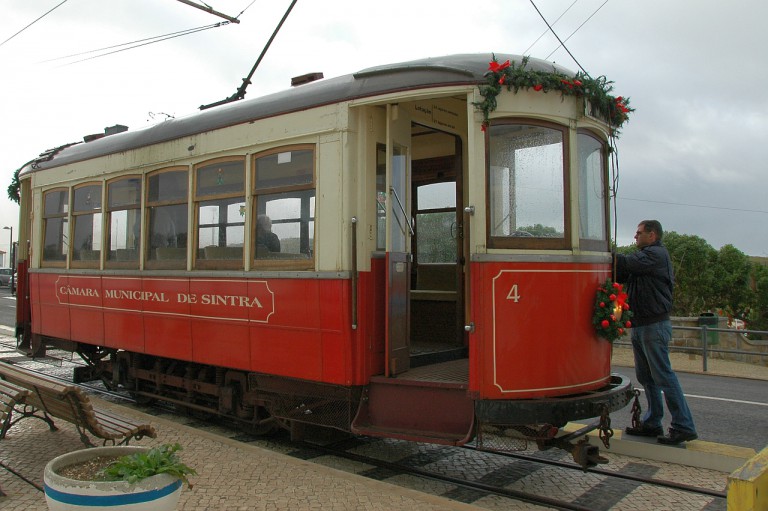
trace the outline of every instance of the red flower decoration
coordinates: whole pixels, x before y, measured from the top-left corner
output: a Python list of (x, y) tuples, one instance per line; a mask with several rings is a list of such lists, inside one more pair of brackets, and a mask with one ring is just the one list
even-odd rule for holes
[[(631, 328), (630, 320), (634, 314), (629, 310), (629, 305), (627, 302), (627, 295), (623, 290), (623, 285), (607, 280), (603, 285), (598, 287), (594, 302), (595, 306), (592, 322), (598, 336), (610, 342), (614, 341), (625, 333), (625, 328)], [(618, 307), (622, 311), (620, 316), (618, 313)]]
[(503, 64), (499, 64), (496, 60), (489, 62), (489, 70), (495, 73), (503, 70), (511, 66), (510, 61), (510, 60), (505, 61)]

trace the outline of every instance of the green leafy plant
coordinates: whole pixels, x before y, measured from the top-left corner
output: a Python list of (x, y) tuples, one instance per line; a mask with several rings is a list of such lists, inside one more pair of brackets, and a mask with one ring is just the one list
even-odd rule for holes
[(180, 445), (176, 444), (167, 444), (152, 448), (147, 451), (121, 457), (102, 470), (101, 474), (106, 480), (113, 481), (123, 480), (132, 483), (157, 474), (168, 474), (178, 478), (191, 487), (187, 476), (196, 475), (196, 471), (182, 462), (176, 453), (182, 449)]
[(623, 290), (623, 286), (608, 279), (597, 289), (595, 301), (595, 307), (592, 322), (598, 336), (603, 338), (611, 342), (624, 335), (626, 329), (631, 327), (631, 319), (633, 314), (627, 301), (628, 296)]
[(484, 131), (490, 124), (489, 114), (497, 108), (496, 96), (505, 88), (516, 93), (521, 89), (531, 89), (536, 92), (546, 93), (551, 91), (559, 93), (563, 96), (574, 96), (582, 98), (588, 102), (591, 113), (606, 120), (612, 127), (615, 135), (628, 118), (633, 109), (629, 107), (629, 99), (621, 96), (615, 97), (611, 94), (614, 84), (603, 76), (594, 78), (580, 71), (573, 76), (568, 76), (558, 71), (553, 67), (553, 71), (538, 71), (527, 68), (529, 57), (523, 57), (519, 65), (508, 60), (503, 63), (499, 63), (494, 53), (485, 77), (486, 81), (478, 87), (483, 100), (473, 103), (475, 107), (483, 113), (483, 127)]

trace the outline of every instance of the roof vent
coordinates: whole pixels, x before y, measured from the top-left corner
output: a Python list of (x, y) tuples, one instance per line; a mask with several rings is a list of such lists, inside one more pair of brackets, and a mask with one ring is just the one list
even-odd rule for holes
[(116, 125), (109, 127), (105, 127), (104, 132), (105, 136), (108, 136), (128, 131), (128, 127), (124, 125), (116, 124)]
[(97, 140), (104, 137), (106, 135), (102, 133), (97, 133), (99, 134), (93, 134), (87, 135), (83, 137), (84, 142), (87, 143)]
[(104, 133), (100, 133), (87, 135), (83, 137), (84, 142), (88, 143), (108, 136), (124, 132), (128, 130), (128, 127), (123, 125), (118, 124), (113, 126), (104, 128)]
[(291, 86), (295, 87), (302, 85), (324, 78), (323, 72), (313, 72), (298, 76), (291, 79)]

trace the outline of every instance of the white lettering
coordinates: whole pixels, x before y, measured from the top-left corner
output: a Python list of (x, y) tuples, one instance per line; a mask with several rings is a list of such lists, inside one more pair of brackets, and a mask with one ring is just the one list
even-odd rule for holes
[(257, 297), (250, 298), (252, 297), (241, 295), (213, 295), (205, 294), (201, 296), (201, 303), (207, 305), (214, 305), (234, 307), (244, 307), (251, 308), (255, 307), (259, 308), (263, 308), (263, 306)]
[(138, 301), (161, 302), (169, 303), (169, 299), (165, 295), (165, 293), (157, 293), (149, 291), (131, 290), (119, 290), (111, 289), (104, 291), (106, 298), (131, 300)]
[(92, 288), (83, 288), (68, 286), (61, 286), (59, 289), (59, 293), (63, 295), (77, 296), (90, 297), (98, 297), (100, 296), (97, 290)]

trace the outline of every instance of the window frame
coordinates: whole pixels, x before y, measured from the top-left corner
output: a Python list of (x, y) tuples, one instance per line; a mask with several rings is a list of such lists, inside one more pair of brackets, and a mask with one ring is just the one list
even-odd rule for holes
[[(104, 215), (103, 193), (104, 189), (103, 182), (99, 181), (90, 181), (77, 184), (71, 187), (70, 196), (71, 194), (70, 237), (69, 256), (70, 260), (69, 265), (70, 268), (80, 268), (99, 269), (102, 257), (104, 256), (104, 247), (103, 243), (104, 239), (103, 223)], [(76, 241), (74, 237), (77, 230), (77, 220), (88, 215), (94, 216), (98, 215), (98, 220), (100, 236), (100, 246), (98, 258), (94, 259), (83, 259), (75, 257), (76, 251), (82, 250), (76, 248)], [(99, 206), (98, 210), (94, 209), (84, 210), (76, 210), (76, 196), (78, 191), (87, 187), (98, 187), (99, 194), (98, 198), (99, 202)], [(94, 253), (93, 246), (95, 240), (91, 238), (91, 247), (90, 251)], [(96, 218), (91, 222), (92, 230), (96, 223)]]
[[(141, 258), (141, 242), (143, 233), (141, 232), (144, 226), (142, 204), (144, 180), (142, 174), (131, 174), (117, 177), (106, 182), (105, 187), (105, 207), (103, 208), (105, 215), (105, 227), (106, 235), (104, 240), (105, 244), (105, 268), (139, 269)], [(111, 257), (112, 250), (111, 243), (111, 239), (112, 213), (119, 211), (127, 211), (130, 210), (138, 210), (140, 231), (137, 241), (139, 246), (136, 250), (136, 256), (135, 260), (130, 260), (122, 261), (117, 258), (113, 259)], [(110, 201), (110, 187), (116, 183), (121, 181), (125, 181), (138, 178), (139, 184), (138, 202), (135, 204), (127, 205), (111, 206)]]
[[(246, 156), (229, 156), (204, 161), (193, 165), (193, 181), (194, 191), (193, 198), (194, 220), (194, 231), (192, 243), (194, 262), (194, 268), (200, 270), (242, 270), (244, 266), (247, 222), (246, 183)], [(204, 203), (233, 198), (241, 198), (246, 208), (246, 213), (243, 219), (243, 252), (239, 259), (228, 259), (224, 258), (208, 259), (200, 257), (199, 251), (204, 249), (199, 247), (200, 225), (200, 205)], [(242, 162), (242, 187), (240, 191), (201, 195), (198, 186), (198, 173), (201, 169), (227, 162)], [(239, 222), (224, 225), (237, 225)]]
[[(521, 117), (507, 117), (493, 120), (489, 127), (485, 131), (485, 156), (486, 214), (486, 231), (487, 245), (489, 249), (518, 249), (549, 250), (572, 249), (571, 209), (570, 184), (570, 131), (568, 126), (544, 120)], [(490, 144), (492, 128), (505, 125), (520, 125), (541, 127), (559, 131), (562, 137), (562, 150), (563, 216), (563, 238), (496, 236), (492, 236), (491, 201), (491, 152)]]
[[(164, 168), (145, 174), (144, 179), (144, 205), (142, 209), (142, 224), (144, 231), (143, 239), (144, 245), (144, 250), (143, 257), (145, 269), (187, 269), (187, 262), (189, 255), (190, 237), (187, 231), (186, 247), (183, 259), (150, 259), (150, 253), (152, 249), (150, 226), (150, 221), (151, 217), (150, 212), (151, 208), (179, 205), (184, 205), (187, 209), (187, 224), (184, 229), (188, 228), (189, 214), (189, 202), (190, 198), (189, 187), (189, 166), (173, 166)], [(181, 172), (185, 173), (187, 188), (186, 194), (182, 197), (154, 201), (150, 200), (150, 180), (155, 176), (172, 172)]]
[[(266, 269), (287, 270), (314, 270), (315, 264), (317, 223), (316, 219), (317, 199), (317, 187), (316, 183), (317, 171), (317, 144), (296, 144), (278, 147), (252, 154), (250, 171), (251, 177), (251, 240), (249, 244), (249, 254), (251, 267), (256, 270)], [(309, 233), (311, 241), (310, 252), (307, 258), (294, 258), (294, 254), (284, 258), (279, 257), (267, 259), (256, 258), (256, 239), (257, 219), (259, 212), (259, 197), (284, 193), (308, 191), (312, 190), (315, 204), (310, 220), (313, 225), (313, 232)], [(296, 151), (312, 151), (312, 174), (310, 182), (298, 184), (258, 188), (257, 161), (262, 158), (282, 153)]]
[[(71, 232), (70, 233), (71, 225), (69, 218), (69, 212), (71, 208), (72, 193), (69, 187), (56, 187), (42, 192), (42, 213), (43, 223), (42, 234), (40, 244), (40, 267), (65, 268), (69, 257)], [(63, 255), (63, 260), (58, 259), (54, 260), (45, 258), (45, 243), (49, 219), (62, 219), (66, 226), (62, 229), (61, 236), (66, 239), (60, 239), (62, 246), (66, 245), (66, 250)], [(64, 211), (51, 214), (47, 214), (46, 209), (46, 199), (48, 194), (66, 192), (66, 202)]]
[[(582, 250), (593, 251), (610, 251), (610, 200), (603, 200), (604, 240), (597, 240), (582, 238), (580, 228), (581, 222), (579, 222), (579, 245)], [(609, 197), (610, 192), (609, 188), (608, 169), (608, 156), (609, 152), (606, 140), (590, 129), (582, 128), (577, 130), (577, 145), (579, 142), (579, 135), (589, 136), (599, 143), (601, 147), (602, 159), (602, 165), (601, 174), (604, 197)], [(584, 184), (581, 181), (581, 167), (578, 170), (579, 188)], [(579, 199), (579, 215), (581, 218), (581, 193)]]

